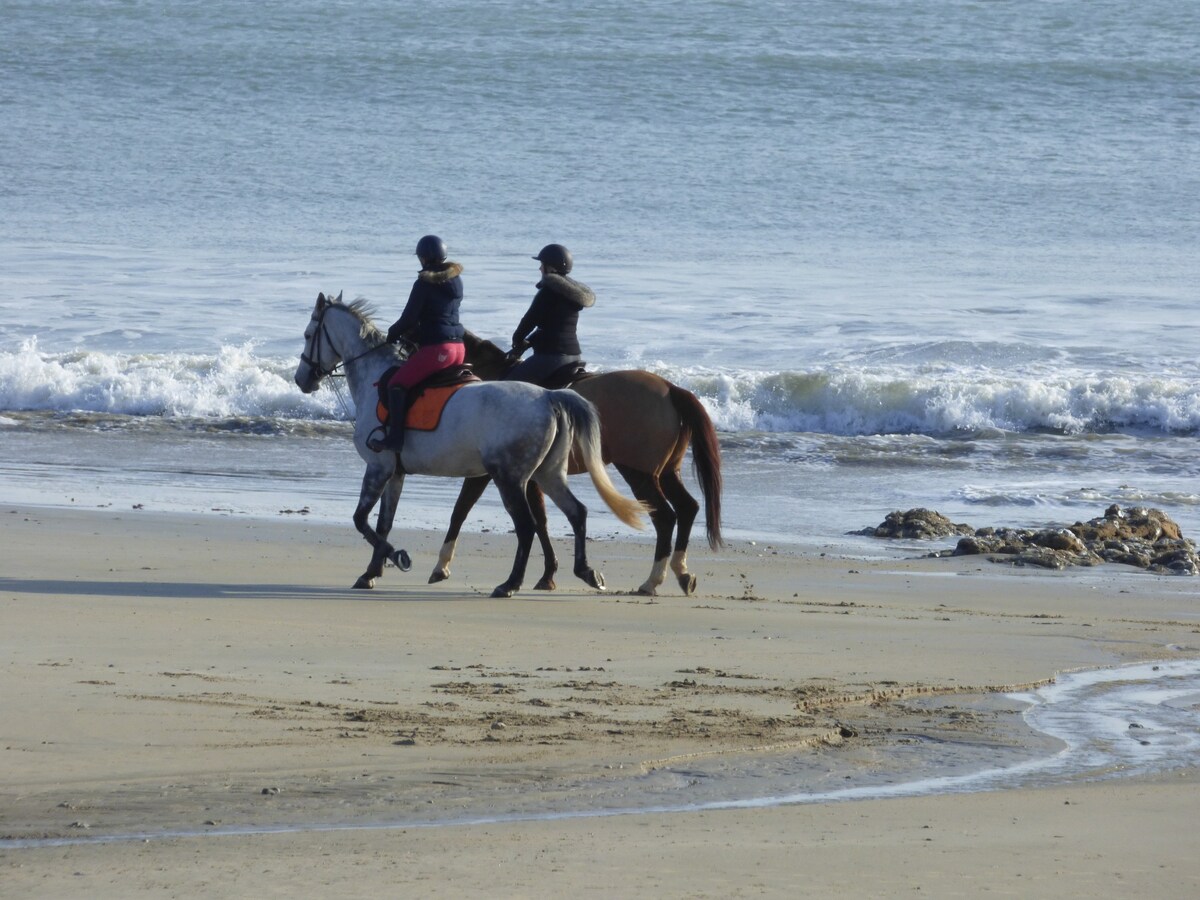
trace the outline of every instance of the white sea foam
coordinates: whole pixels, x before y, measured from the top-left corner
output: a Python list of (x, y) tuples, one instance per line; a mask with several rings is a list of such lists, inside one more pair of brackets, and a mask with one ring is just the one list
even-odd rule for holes
[(857, 435), (904, 433), (948, 434), (992, 429), (1015, 432), (1044, 431), (1073, 434), (1127, 430), (1191, 435), (1200, 429), (1200, 384), (1192, 378), (1059, 372), (1053, 375), (1018, 371), (993, 371), (945, 367), (933, 373), (924, 369), (850, 370), (839, 366), (823, 371), (707, 375), (693, 371), (667, 374), (709, 398), (717, 424), (729, 431), (816, 432)]
[[(1129, 430), (1141, 433), (1192, 434), (1200, 430), (1200, 382), (1184, 378), (1076, 375), (1051, 380), (1038, 376), (946, 368), (934, 374), (922, 370), (848, 371), (838, 366), (821, 372), (713, 373), (660, 366), (661, 373), (696, 392), (706, 404), (719, 430), (728, 432), (821, 433), (836, 435), (926, 434), (945, 435), (993, 430), (1016, 432), (1043, 431), (1072, 434)], [(258, 356), (253, 345), (223, 346), (215, 355), (179, 353), (143, 354), (82, 350), (65, 353), (45, 353), (34, 338), (28, 338), (14, 351), (0, 351), (0, 408), (17, 411), (82, 411), (134, 416), (343, 418), (344, 412), (327, 391), (302, 396), (291, 381), (296, 361)]]
[(16, 352), (0, 352), (0, 408), (16, 411), (78, 411), (133, 416), (224, 418), (244, 416), (291, 418), (338, 418), (342, 413), (329, 392), (301, 395), (292, 380), (295, 364), (256, 356), (252, 345), (225, 346), (215, 355), (177, 353), (155, 354), (110, 353), (83, 350), (65, 354), (41, 353), (36, 339), (26, 339)]

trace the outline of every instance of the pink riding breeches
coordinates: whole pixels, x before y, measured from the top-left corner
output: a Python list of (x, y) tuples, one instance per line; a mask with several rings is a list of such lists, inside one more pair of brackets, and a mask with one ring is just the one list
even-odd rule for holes
[(460, 342), (450, 342), (419, 347), (395, 373), (389, 381), (389, 385), (399, 385), (409, 388), (436, 372), (450, 367), (463, 365), (465, 358), (465, 345)]

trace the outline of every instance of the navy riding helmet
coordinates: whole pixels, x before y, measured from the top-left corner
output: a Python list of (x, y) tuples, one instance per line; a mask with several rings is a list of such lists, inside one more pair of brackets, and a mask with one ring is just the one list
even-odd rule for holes
[(545, 264), (547, 268), (566, 276), (571, 270), (573, 265), (572, 255), (566, 247), (560, 244), (553, 243), (547, 245), (533, 258)]
[(447, 247), (440, 237), (431, 234), (421, 237), (417, 244), (415, 254), (423, 263), (440, 263), (445, 261), (447, 257)]

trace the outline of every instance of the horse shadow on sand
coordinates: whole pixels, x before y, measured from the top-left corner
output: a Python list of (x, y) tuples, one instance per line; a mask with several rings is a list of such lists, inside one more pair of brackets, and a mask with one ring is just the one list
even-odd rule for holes
[[(39, 579), (0, 577), (0, 591), (51, 597), (83, 597), (140, 598), (165, 601), (182, 600), (268, 600), (386, 602), (450, 602), (486, 599), (491, 591), (482, 589), (451, 592), (432, 592), (427, 587), (397, 588), (388, 592), (367, 592), (350, 588), (272, 583), (228, 583), (169, 581), (110, 581), (71, 579)], [(552, 597), (539, 595), (523, 599), (546, 601)], [(570, 594), (564, 594), (562, 599), (570, 599)]]

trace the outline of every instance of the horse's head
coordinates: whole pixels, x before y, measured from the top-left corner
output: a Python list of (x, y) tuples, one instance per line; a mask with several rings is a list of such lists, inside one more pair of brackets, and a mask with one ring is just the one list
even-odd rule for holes
[(323, 292), (318, 295), (314, 310), (304, 334), (305, 340), (304, 346), (294, 378), (295, 382), (302, 392), (307, 394), (316, 391), (323, 379), (333, 372), (342, 359), (340, 352), (335, 348), (330, 340), (325, 321), (325, 316), (334, 304), (341, 304), (341, 292), (336, 299), (327, 298)]
[(497, 345), (489, 340), (481, 338), (467, 330), (464, 336), (466, 360), (472, 367), (476, 375), (485, 380), (493, 380), (498, 379), (515, 365), (516, 361)]

